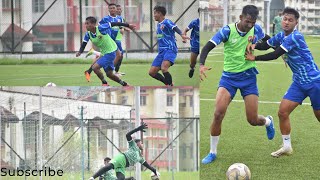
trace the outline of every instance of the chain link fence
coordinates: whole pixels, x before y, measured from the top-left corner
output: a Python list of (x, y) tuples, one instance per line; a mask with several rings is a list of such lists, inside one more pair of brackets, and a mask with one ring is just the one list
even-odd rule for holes
[[(106, 0), (102, 1), (92, 0), (31, 0), (3, 0), (0, 4), (0, 15), (1, 19), (0, 26), (0, 35), (1, 39), (0, 52), (5, 53), (69, 53), (78, 51), (82, 39), (86, 31), (84, 25), (86, 16), (96, 16), (99, 22), (105, 16), (109, 14), (108, 9), (108, 3), (114, 3), (119, 4), (123, 9), (122, 15), (127, 23), (135, 24), (138, 28), (134, 31), (126, 31), (122, 41), (122, 45), (127, 52), (139, 52), (141, 51), (152, 52), (157, 50), (156, 23), (153, 18), (153, 6), (158, 5), (166, 6), (167, 12), (166, 17), (176, 23), (181, 30), (187, 27), (192, 20), (198, 17), (197, 9), (200, 3), (196, 0), (177, 1), (157, 0)], [(177, 37), (178, 46), (180, 50), (186, 50), (190, 47), (189, 43), (183, 44), (181, 38)], [(86, 49), (92, 48), (89, 44)]]

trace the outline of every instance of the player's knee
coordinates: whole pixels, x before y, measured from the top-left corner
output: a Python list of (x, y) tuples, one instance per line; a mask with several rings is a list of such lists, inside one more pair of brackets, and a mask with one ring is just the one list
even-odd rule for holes
[(287, 119), (289, 117), (289, 113), (286, 112), (282, 110), (279, 110), (278, 112), (278, 116), (280, 120)]
[(223, 119), (225, 115), (225, 113), (221, 111), (215, 111), (214, 116), (214, 121), (217, 122), (222, 122)]
[(150, 70), (149, 73), (149, 74), (151, 77), (155, 77), (156, 76), (156, 72), (154, 72)]
[(257, 126), (258, 125), (257, 120), (258, 119), (250, 118), (251, 119), (248, 118), (247, 120), (250, 125), (253, 126)]

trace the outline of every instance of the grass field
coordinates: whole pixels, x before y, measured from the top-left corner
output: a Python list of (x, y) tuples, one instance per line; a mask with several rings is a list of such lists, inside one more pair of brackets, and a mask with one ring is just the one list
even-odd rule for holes
[[(0, 81), (0, 85), (11, 86), (45, 86), (48, 82), (52, 82), (60, 86), (100, 86), (101, 82), (93, 72), (89, 84), (85, 79), (84, 72), (90, 65), (90, 60), (89, 59), (85, 65), (83, 60), (68, 61), (66, 65), (66, 60), (47, 60), (49, 62), (32, 60), (21, 63), (15, 59), (13, 64), (10, 60), (0, 60)], [(121, 77), (125, 81), (134, 86), (162, 86), (162, 83), (150, 77), (148, 73), (151, 63), (152, 62), (132, 62), (130, 63), (124, 63), (121, 67), (120, 71), (126, 73), (126, 75)], [(188, 78), (189, 66), (189, 60), (180, 60), (173, 66), (169, 70), (173, 78), (174, 86), (198, 86), (198, 70), (196, 70), (193, 78)], [(119, 86), (119, 84), (114, 82), (106, 77), (106, 80), (113, 86)]]
[[(292, 156), (277, 158), (272, 158), (270, 153), (278, 149), (282, 142), (277, 114), (279, 103), (290, 84), (291, 84), (292, 74), (290, 69), (286, 68), (282, 60), (279, 59), (274, 61), (256, 63), (260, 73), (258, 76), (258, 85), (260, 94), (259, 101), (259, 114), (266, 115), (270, 114), (274, 117), (276, 130), (275, 140), (269, 141), (266, 136), (266, 132), (264, 127), (252, 127), (246, 120), (244, 105), (242, 98), (238, 93), (229, 107), (222, 126), (222, 132), (218, 146), (218, 157), (214, 163), (207, 165), (201, 165), (200, 170), (200, 179), (214, 179), (221, 180), (226, 179), (225, 173), (230, 165), (237, 162), (245, 163), (250, 169), (254, 180), (278, 180), (297, 179), (301, 180), (310, 179), (319, 179), (320, 165), (320, 145), (319, 141), (320, 133), (320, 124), (314, 116), (309, 99), (304, 100), (304, 105), (297, 107), (295, 111), (291, 114), (291, 121), (292, 129), (291, 134), (294, 153)], [(200, 83), (200, 112), (201, 116), (200, 131), (200, 161), (209, 151), (210, 147), (209, 134), (210, 136), (209, 127), (212, 120), (216, 91), (223, 67), (223, 45), (220, 45), (209, 54), (206, 65), (213, 68), (207, 74), (208, 78), (203, 82)], [(306, 39), (317, 65), (320, 66), (319, 38), (311, 37), (307, 37)], [(205, 44), (212, 34), (206, 33), (201, 33), (201, 45)], [(257, 55), (263, 53), (256, 51)]]
[[(43, 177), (42, 179), (45, 180), (56, 180), (54, 179), (63, 180), (81, 180), (82, 178), (82, 174), (80, 173), (64, 173), (64, 175), (63, 176)], [(197, 180), (199, 179), (199, 172), (174, 172), (174, 179), (177, 180), (184, 180), (188, 179)], [(170, 172), (160, 172), (161, 177), (160, 175), (161, 180), (172, 180), (172, 173)], [(151, 172), (150, 171), (146, 171), (141, 173), (141, 179), (144, 180), (151, 180), (150, 176)], [(23, 177), (10, 177), (6, 176), (8, 177), (1, 177), (2, 180), (24, 180), (25, 178)], [(38, 180), (41, 178), (37, 177), (34, 177), (30, 176), (26, 178), (28, 179), (29, 180)], [(84, 180), (90, 179), (88, 178), (93, 174), (91, 173), (87, 173), (86, 171)], [(129, 177), (130, 175), (126, 176)]]

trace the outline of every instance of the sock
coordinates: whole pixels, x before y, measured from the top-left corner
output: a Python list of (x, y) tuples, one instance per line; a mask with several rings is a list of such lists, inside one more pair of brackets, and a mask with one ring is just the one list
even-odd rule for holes
[(166, 73), (163, 73), (165, 80), (165, 81), (167, 84), (165, 85), (172, 85), (172, 77), (170, 73), (168, 72), (164, 72)]
[(123, 57), (122, 56), (119, 60), (120, 61), (116, 64), (115, 68), (115, 71), (118, 72), (122, 63), (122, 61)]
[(164, 77), (159, 73), (158, 73), (153, 77), (156, 79), (162, 82), (166, 85), (166, 82)]
[(283, 143), (283, 147), (286, 149), (291, 148), (291, 141), (290, 134), (288, 135), (282, 135)]
[(97, 51), (94, 50), (93, 53), (94, 55), (99, 56), (101, 55), (101, 53)]
[(93, 70), (91, 65), (90, 67), (87, 71), (90, 75)]
[(120, 80), (119, 83), (120, 84), (123, 86), (127, 86), (128, 84), (124, 81)]
[(217, 153), (217, 147), (219, 140), (219, 136), (211, 136), (210, 139), (210, 153), (218, 154)]
[(103, 84), (108, 84), (106, 80), (104, 78), (102, 81)]
[(265, 117), (265, 122), (266, 120), (265, 125), (266, 127), (270, 126), (271, 122), (271, 120), (267, 117)]

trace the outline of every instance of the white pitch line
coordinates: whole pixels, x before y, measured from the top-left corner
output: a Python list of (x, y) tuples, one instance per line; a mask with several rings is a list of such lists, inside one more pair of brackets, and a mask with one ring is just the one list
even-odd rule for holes
[[(264, 104), (280, 104), (280, 102), (274, 101), (258, 101), (259, 103)], [(200, 101), (216, 101), (216, 99), (213, 99), (201, 98)], [(234, 100), (236, 99), (232, 100), (232, 102), (242, 103), (245, 101), (243, 100)], [(302, 105), (311, 105), (311, 103), (302, 103)]]

